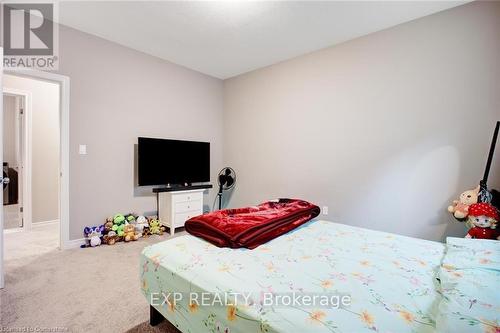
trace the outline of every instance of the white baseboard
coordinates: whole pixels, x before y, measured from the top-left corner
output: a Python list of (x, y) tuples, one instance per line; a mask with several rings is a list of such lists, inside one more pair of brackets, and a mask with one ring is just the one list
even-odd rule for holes
[(63, 250), (70, 249), (79, 248), (80, 246), (85, 244), (85, 239), (83, 238), (79, 238), (81, 239), (70, 240), (64, 243), (63, 246)]
[(59, 222), (58, 218), (57, 220), (52, 220), (37, 222), (33, 222), (31, 225), (32, 228), (43, 226), (52, 225), (50, 224), (55, 224), (59, 223)]
[(10, 229), (5, 229), (3, 230), (4, 234), (8, 234), (13, 233), (22, 232), (24, 231), (23, 228), (8, 228)]

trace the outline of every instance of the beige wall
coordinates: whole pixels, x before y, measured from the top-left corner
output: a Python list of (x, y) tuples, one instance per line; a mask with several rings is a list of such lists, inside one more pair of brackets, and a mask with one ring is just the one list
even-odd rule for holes
[[(60, 28), (60, 73), (70, 77), (71, 90), (70, 103), (70, 239), (81, 239), (84, 226), (101, 224), (105, 217), (120, 212), (150, 213), (156, 211), (156, 201), (149, 188), (139, 189), (134, 185), (134, 147), (139, 136), (206, 141), (211, 142), (211, 166), (212, 184), (222, 164), (222, 128), (223, 86), (222, 81), (84, 33), (65, 27)], [(215, 193), (212, 189), (205, 197), (205, 205), (211, 206)], [(78, 155), (78, 144), (87, 144), (87, 155)]]
[[(463, 225), (452, 223), (445, 206), (461, 191), (474, 186), (481, 179), (495, 121), (500, 119), (500, 2), (476, 2), (417, 20), (225, 81), (224, 128), (224, 162), (235, 168), (238, 175), (238, 184), (231, 201), (231, 206), (251, 205), (274, 197), (300, 197), (330, 208), (327, 219), (343, 223), (431, 239), (440, 239), (446, 235), (464, 235)], [(500, 187), (500, 155), (498, 151), (489, 184)]]
[(3, 108), (4, 112), (3, 117), (3, 162), (9, 163), (9, 167), (13, 167), (17, 163), (16, 158), (16, 151), (15, 128), (15, 123), (16, 115), (15, 111), (16, 105), (15, 96), (3, 95)]
[(59, 86), (53, 83), (8, 75), (4, 75), (3, 85), (7, 88), (11, 88), (30, 92), (32, 97), (32, 214), (32, 223), (57, 220), (59, 217)]

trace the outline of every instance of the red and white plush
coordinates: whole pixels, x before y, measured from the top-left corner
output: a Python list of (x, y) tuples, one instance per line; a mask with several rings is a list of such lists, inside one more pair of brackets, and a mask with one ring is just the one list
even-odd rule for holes
[(467, 232), (466, 238), (491, 239), (498, 239), (500, 235), (496, 229), (496, 225), (499, 219), (499, 215), (497, 209), (489, 203), (477, 203), (471, 205), (468, 210), (468, 216), (469, 222), (474, 226)]

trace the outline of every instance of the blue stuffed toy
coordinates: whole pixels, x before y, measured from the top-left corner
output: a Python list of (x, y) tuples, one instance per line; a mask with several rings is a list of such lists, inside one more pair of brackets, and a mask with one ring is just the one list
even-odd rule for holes
[(85, 227), (84, 229), (84, 233), (86, 242), (86, 244), (81, 246), (82, 248), (91, 247), (95, 247), (101, 245), (103, 233), (105, 229), (104, 225), (100, 225), (100, 226), (89, 227)]

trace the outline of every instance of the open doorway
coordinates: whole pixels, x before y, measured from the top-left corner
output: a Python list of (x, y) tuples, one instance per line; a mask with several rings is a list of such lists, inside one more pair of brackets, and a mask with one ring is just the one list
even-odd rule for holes
[(4, 207), (5, 260), (40, 254), (58, 248), (60, 243), (60, 141), (60, 85), (56, 82), (51, 82), (34, 78), (6, 74), (3, 78), (4, 139), (3, 144), (4, 174), (10, 181), (4, 189)]
[(25, 100), (25, 96), (11, 93), (8, 90), (4, 91), (3, 102), (4, 115), (3, 124), (3, 177), (9, 179), (9, 182), (3, 184), (4, 227), (5, 231), (23, 227), (23, 197), (22, 199), (23, 190), (22, 181), (23, 177), (22, 173), (23, 167), (23, 149), (24, 125), (23, 116)]

